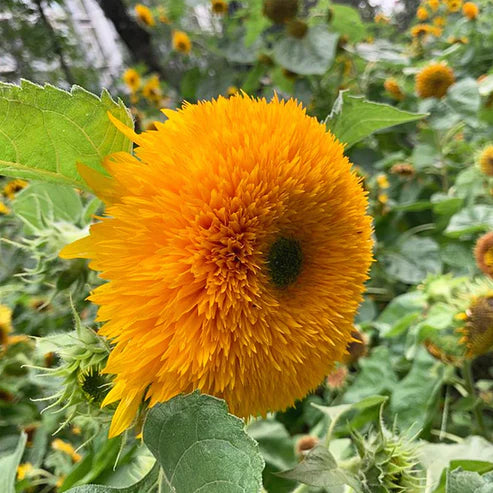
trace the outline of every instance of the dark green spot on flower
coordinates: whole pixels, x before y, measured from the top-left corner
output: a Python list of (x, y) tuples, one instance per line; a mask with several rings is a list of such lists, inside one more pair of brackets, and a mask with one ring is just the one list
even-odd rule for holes
[(294, 282), (297, 278), (301, 270), (303, 258), (301, 246), (299, 241), (292, 238), (281, 237), (274, 242), (271, 246), (267, 256), (267, 263), (271, 279), (275, 286), (282, 288), (286, 287)]

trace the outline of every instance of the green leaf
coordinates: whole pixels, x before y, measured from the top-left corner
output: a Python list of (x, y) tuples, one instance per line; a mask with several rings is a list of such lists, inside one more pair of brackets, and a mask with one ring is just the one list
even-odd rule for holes
[(159, 466), (156, 464), (144, 478), (135, 484), (129, 487), (119, 488), (103, 485), (86, 485), (74, 487), (67, 491), (67, 493), (144, 493), (151, 493), (157, 490), (159, 470)]
[(452, 216), (450, 221), (445, 231), (445, 235), (453, 238), (457, 238), (462, 236), (489, 230), (493, 229), (493, 206), (484, 204), (479, 204), (468, 208), (464, 209)]
[(446, 489), (446, 493), (493, 493), (493, 476), (490, 474), (486, 474), (482, 476), (476, 472), (462, 470), (461, 467), (447, 473)]
[(395, 249), (384, 251), (381, 258), (382, 265), (389, 276), (396, 280), (409, 284), (416, 284), (422, 281), (430, 274), (437, 274), (441, 272), (442, 263), (438, 244), (430, 238), (423, 238), (415, 236), (406, 239), (398, 244)]
[(412, 429), (416, 432), (423, 429), (431, 419), (438, 403), (439, 393), (444, 381), (444, 377), (443, 366), (437, 363), (424, 349), (417, 353), (410, 372), (396, 386), (392, 394), (390, 402), (390, 409), (393, 416), (397, 416), (401, 429)]
[(346, 149), (353, 145), (364, 138), (379, 130), (397, 125), (422, 119), (426, 114), (413, 113), (401, 110), (389, 105), (369, 101), (360, 96), (352, 96), (346, 91), (341, 91), (333, 106), (331, 114), (327, 118), (325, 122), (330, 131), (342, 142), (346, 144)]
[(160, 464), (164, 472), (165, 482), (165, 491), (172, 493), (192, 493), (200, 490), (200, 493), (232, 493), (257, 492), (261, 490), (264, 462), (259, 452), (258, 444), (245, 433), (243, 421), (227, 412), (226, 404), (219, 399), (196, 392), (186, 395), (180, 395), (164, 403), (156, 405), (148, 413), (143, 432), (145, 442)]
[(15, 451), (8, 455), (0, 457), (0, 491), (3, 493), (15, 493), (15, 484), (17, 473), (17, 469), (24, 451), (27, 439), (27, 435), (23, 432), (19, 437), (19, 439)]
[(131, 151), (132, 144), (110, 121), (107, 115), (108, 111), (126, 125), (132, 126), (132, 119), (122, 102), (115, 103), (104, 89), (100, 98), (77, 86), (73, 86), (71, 93), (56, 88), (50, 85), (42, 87), (27, 81), (23, 80), (19, 86), (0, 82), (0, 132), (0, 173), (4, 175), (55, 182), (82, 188), (87, 188), (77, 171), (75, 163), (79, 162), (103, 172), (101, 164), (103, 158), (111, 153), (119, 151)]
[(358, 10), (345, 5), (339, 5), (334, 3), (330, 7), (333, 13), (331, 24), (335, 31), (342, 35), (346, 35), (350, 41), (355, 43), (361, 41), (367, 36), (365, 24), (361, 20)]
[(338, 35), (334, 33), (330, 33), (325, 25), (317, 25), (309, 28), (308, 32), (304, 38), (300, 39), (292, 37), (285, 37), (275, 45), (273, 55), (276, 62), (283, 67), (291, 71), (301, 75), (318, 74), (324, 74), (331, 66), (334, 58), (337, 45)]
[(357, 478), (347, 471), (339, 468), (335, 459), (331, 453), (324, 446), (317, 446), (311, 450), (300, 464), (289, 470), (278, 474), (283, 478), (295, 480), (308, 485), (326, 488), (328, 492), (335, 491), (335, 488), (345, 485), (349, 485), (354, 491), (358, 492), (362, 491), (361, 485)]
[[(446, 103), (463, 118), (476, 117), (481, 104), (481, 99), (477, 82), (471, 78), (466, 78), (451, 86), (447, 92)], [(472, 123), (476, 123), (474, 119)]]

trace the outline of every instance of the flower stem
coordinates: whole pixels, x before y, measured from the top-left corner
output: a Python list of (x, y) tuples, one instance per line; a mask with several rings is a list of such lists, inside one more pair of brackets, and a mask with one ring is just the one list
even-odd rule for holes
[(477, 427), (479, 432), (484, 438), (488, 439), (487, 433), (483, 418), (482, 411), (482, 406), (479, 400), (476, 395), (475, 387), (472, 372), (472, 361), (467, 359), (464, 363), (462, 370), (463, 376), (465, 383), (466, 388), (468, 392), (469, 396), (475, 399), (473, 410), (476, 422)]

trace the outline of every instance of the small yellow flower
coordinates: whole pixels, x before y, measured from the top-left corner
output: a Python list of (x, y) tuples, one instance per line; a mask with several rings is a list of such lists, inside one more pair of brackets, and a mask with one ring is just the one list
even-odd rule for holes
[(482, 235), (477, 241), (474, 252), (476, 262), (479, 268), (483, 273), (493, 279), (493, 231)]
[(469, 38), (465, 36), (457, 37), (453, 36), (449, 36), (446, 41), (450, 44), (468, 44), (469, 42)]
[(62, 486), (65, 479), (65, 476), (63, 475), (59, 477), (55, 485), (58, 488)]
[(144, 24), (151, 27), (155, 25), (155, 20), (150, 10), (147, 6), (141, 4), (137, 4), (135, 7), (135, 13), (137, 18)]
[(417, 20), (423, 21), (427, 20), (429, 17), (429, 13), (427, 9), (421, 6), (417, 9), (416, 16), (419, 19)]
[(78, 426), (73, 426), (72, 428), (72, 432), (76, 435), (80, 435), (82, 431), (80, 427)]
[(181, 31), (173, 31), (172, 41), (173, 49), (176, 51), (187, 54), (191, 51), (191, 42), (189, 36), (185, 32)]
[(0, 201), (0, 215), (6, 215), (10, 213), (10, 209), (4, 202)]
[(379, 188), (384, 189), (390, 188), (389, 187), (390, 185), (387, 177), (386, 174), (382, 173), (378, 175), (377, 176), (376, 180), (379, 187)]
[(375, 23), (380, 24), (388, 24), (390, 21), (390, 19), (386, 16), (383, 14), (380, 13), (376, 14), (374, 19)]
[(28, 463), (23, 463), (18, 465), (17, 470), (17, 478), (20, 482), (21, 481), (31, 474), (30, 473), (33, 469), (33, 467), (31, 463), (27, 462)]
[(461, 9), (462, 5), (462, 0), (446, 0), (446, 2), (447, 8), (449, 12), (457, 12)]
[(157, 75), (153, 75), (153, 76), (149, 78), (143, 88), (142, 93), (145, 98), (154, 103), (157, 104), (161, 101), (162, 95), (159, 78)]
[(462, 12), (464, 16), (468, 18), (469, 20), (473, 20), (477, 18), (479, 14), (479, 9), (477, 5), (475, 3), (471, 2), (467, 2), (463, 5), (462, 10)]
[(15, 196), (16, 193), (25, 188), (28, 184), (28, 182), (24, 180), (20, 179), (14, 179), (5, 185), (3, 189), (3, 193), (8, 199), (13, 200)]
[(440, 0), (428, 0), (427, 3), (427, 4), (433, 12), (436, 12), (438, 9), (440, 5)]
[(70, 456), (73, 462), (78, 462), (81, 460), (81, 456), (75, 450), (71, 444), (62, 440), (58, 438), (52, 441), (51, 446), (54, 450), (60, 451)]
[(378, 201), (382, 204), (384, 205), (388, 203), (389, 198), (387, 194), (383, 193), (382, 193), (378, 195)]
[(228, 11), (228, 3), (224, 0), (211, 0), (211, 6), (212, 12), (219, 15), (223, 15), (227, 13)]
[(418, 24), (412, 27), (410, 32), (412, 37), (420, 39), (425, 37), (432, 32), (432, 26), (431, 26), (427, 24)]
[(445, 27), (446, 23), (446, 18), (441, 16), (438, 16), (433, 19), (433, 24), (435, 27), (439, 27), (441, 28)]
[(454, 73), (452, 69), (443, 63), (431, 63), (420, 71), (416, 76), (416, 92), (420, 98), (431, 98), (429, 97), (441, 98), (445, 95), (449, 87), (454, 83), (455, 79)]
[(170, 24), (170, 21), (167, 15), (166, 11), (163, 7), (159, 7), (158, 10), (158, 17), (160, 22), (166, 24)]
[(487, 146), (481, 153), (479, 160), (479, 165), (481, 172), (487, 176), (493, 177), (493, 144)]
[(12, 310), (8, 306), (0, 304), (0, 346), (6, 346), (8, 342), (9, 335), (12, 330), (12, 325), (11, 321), (12, 317)]
[(124, 73), (123, 76), (123, 80), (127, 86), (132, 92), (136, 92), (139, 88), (141, 84), (141, 79), (139, 74), (136, 70), (132, 68), (128, 68)]
[(404, 98), (404, 94), (395, 78), (389, 78), (384, 81), (384, 88), (394, 99), (399, 100), (405, 99)]

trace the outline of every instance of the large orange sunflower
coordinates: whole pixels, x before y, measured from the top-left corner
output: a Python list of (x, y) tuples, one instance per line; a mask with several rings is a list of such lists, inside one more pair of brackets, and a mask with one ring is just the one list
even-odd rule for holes
[(152, 405), (196, 388), (225, 399), (233, 413), (243, 417), (286, 408), (319, 384), (335, 363), (343, 357), (351, 337), (353, 317), (360, 301), (367, 272), (372, 259), (370, 217), (366, 214), (367, 198), (338, 141), (316, 119), (309, 117), (297, 102), (255, 100), (241, 94), (225, 99), (185, 106), (180, 111), (162, 110), (169, 119), (154, 130), (138, 135), (116, 120), (114, 124), (137, 144), (136, 157), (121, 152), (108, 157), (104, 164), (111, 177), (106, 177), (82, 166), (81, 173), (98, 196), (106, 202), (106, 216), (91, 228), (90, 235), (64, 248), (63, 258), (91, 258), (90, 266), (109, 282), (95, 289), (89, 299), (100, 305), (98, 319), (105, 323), (100, 332), (115, 343), (105, 371), (116, 375), (115, 384), (103, 404), (120, 401), (109, 432), (112, 437), (129, 426), (143, 397)]
[(420, 98), (430, 98), (428, 97), (442, 98), (447, 93), (448, 89), (455, 81), (455, 76), (453, 70), (445, 64), (440, 62), (436, 63), (432, 63), (423, 68), (416, 76), (415, 79), (416, 92)]

